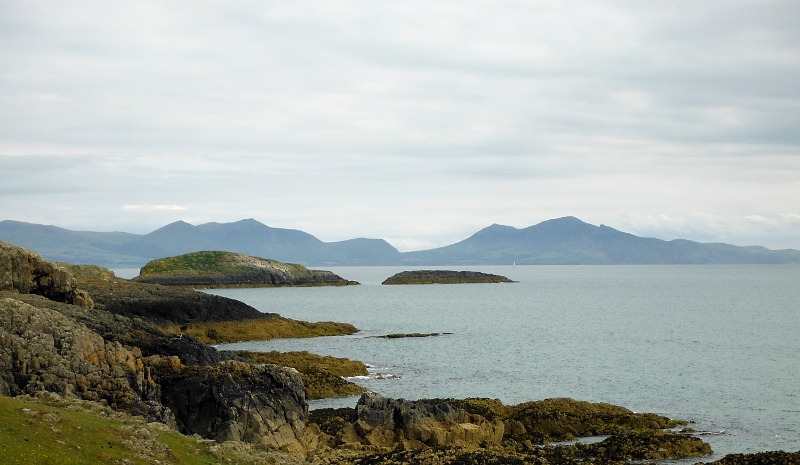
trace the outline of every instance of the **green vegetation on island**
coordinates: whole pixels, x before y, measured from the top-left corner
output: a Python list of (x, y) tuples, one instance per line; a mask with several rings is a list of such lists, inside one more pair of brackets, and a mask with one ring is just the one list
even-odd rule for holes
[(139, 276), (133, 280), (139, 282), (175, 286), (206, 287), (216, 288), (237, 287), (323, 286), (341, 286), (359, 284), (355, 282), (346, 280), (329, 271), (317, 270), (310, 270), (301, 265), (281, 262), (237, 253), (218, 251), (202, 251), (153, 260), (141, 268)]

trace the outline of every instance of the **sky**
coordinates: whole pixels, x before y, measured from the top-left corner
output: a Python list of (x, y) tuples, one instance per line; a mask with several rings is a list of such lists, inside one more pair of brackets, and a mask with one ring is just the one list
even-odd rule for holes
[(385, 239), (403, 252), (452, 244), (493, 223), (524, 227), (567, 215), (642, 236), (800, 249), (800, 2), (790, 1), (466, 1), (139, 1), (1, 1), (0, 12), (0, 219), (55, 225), (73, 230), (149, 232), (179, 219), (195, 224), (253, 218), (272, 227), (300, 229), (326, 241), (365, 237)]

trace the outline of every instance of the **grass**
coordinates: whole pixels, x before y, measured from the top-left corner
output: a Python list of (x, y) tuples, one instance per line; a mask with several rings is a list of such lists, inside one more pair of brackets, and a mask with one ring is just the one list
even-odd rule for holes
[(119, 414), (99, 404), (82, 401), (45, 400), (26, 398), (11, 398), (0, 395), (0, 456), (3, 464), (10, 465), (106, 465), (110, 463), (141, 465), (156, 463), (180, 465), (243, 464), (270, 463), (271, 452), (261, 452), (245, 446), (243, 453), (232, 450), (220, 451), (222, 445), (209, 441), (197, 440), (167, 429), (164, 425), (147, 424), (140, 418)]
[(205, 322), (188, 325), (171, 325), (164, 328), (168, 333), (177, 334), (187, 334), (195, 337), (201, 342), (208, 344), (228, 343), (253, 340), (268, 340), (278, 338), (300, 338), (354, 334), (359, 329), (348, 323), (325, 322), (312, 323), (285, 318), (271, 318), (251, 320), (212, 322)]

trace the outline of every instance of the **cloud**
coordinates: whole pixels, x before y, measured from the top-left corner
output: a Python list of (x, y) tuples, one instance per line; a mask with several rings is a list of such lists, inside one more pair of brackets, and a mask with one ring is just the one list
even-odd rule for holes
[(188, 207), (177, 205), (126, 205), (122, 206), (122, 210), (131, 211), (186, 211)]
[[(755, 215), (777, 222), (800, 203), (800, 89), (800, 33), (795, 23), (800, 4), (794, 1), (702, 3), (692, 2), (646, 3), (622, 0), (563, 4), (543, 1), (374, 3), (363, 1), (319, 2), (150, 2), (4, 2), (0, 14), (0, 200), (0, 215), (76, 227), (145, 231), (175, 220), (228, 221), (253, 217), (277, 227), (305, 227), (327, 241), (362, 236), (395, 238), (404, 247), (445, 245), (495, 221), (520, 227), (567, 214), (656, 236), (769, 241), (770, 230), (744, 218)], [(800, 247), (800, 235), (782, 228), (780, 242)]]

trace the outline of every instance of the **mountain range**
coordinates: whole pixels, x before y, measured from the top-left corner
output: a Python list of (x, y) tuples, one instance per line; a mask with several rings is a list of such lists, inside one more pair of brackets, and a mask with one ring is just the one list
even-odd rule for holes
[(73, 231), (58, 227), (7, 220), (0, 222), (0, 240), (31, 249), (49, 260), (103, 265), (109, 267), (140, 267), (152, 259), (205, 250), (222, 250), (310, 266), (423, 265), (570, 264), (751, 264), (800, 263), (800, 250), (772, 250), (757, 246), (742, 247), (719, 243), (701, 243), (682, 239), (667, 241), (636, 236), (604, 225), (597, 226), (586, 223), (573, 216), (549, 220), (523, 229), (495, 224), (481, 230), (464, 240), (441, 248), (402, 253), (382, 239), (359, 238), (335, 242), (324, 242), (303, 231), (270, 227), (252, 219), (228, 223), (208, 223), (195, 226), (183, 221), (177, 221), (144, 235), (119, 232)]

